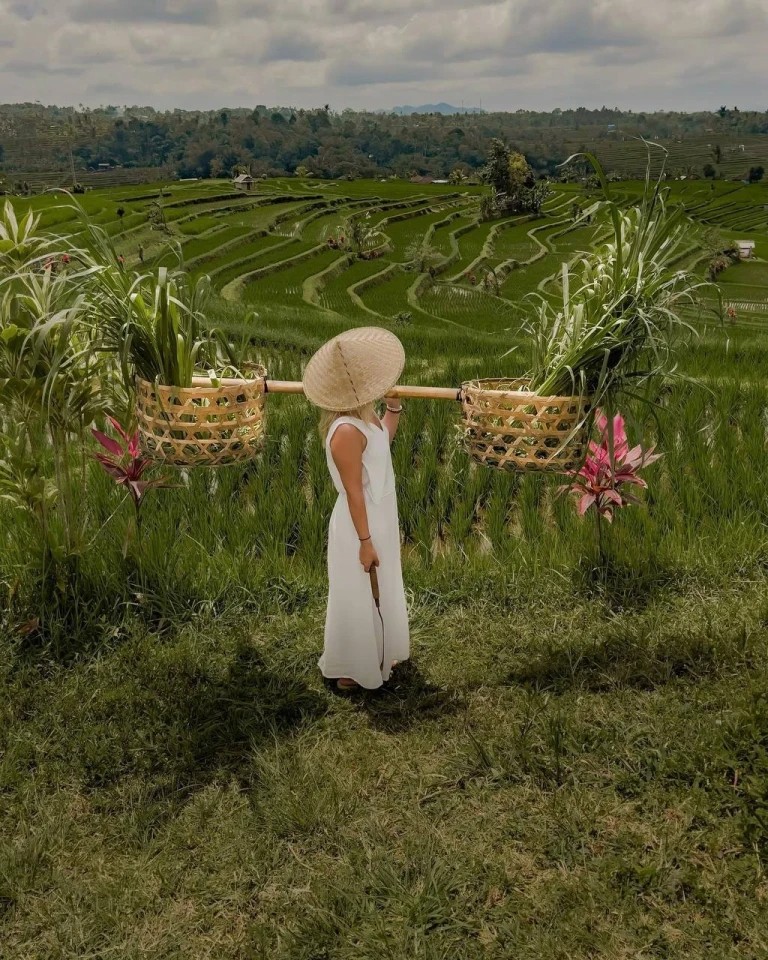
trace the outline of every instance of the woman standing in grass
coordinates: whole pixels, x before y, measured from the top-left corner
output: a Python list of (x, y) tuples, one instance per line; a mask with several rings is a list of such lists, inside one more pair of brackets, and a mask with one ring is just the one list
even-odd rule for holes
[[(319, 664), (324, 677), (335, 678), (340, 689), (378, 688), (387, 680), (395, 663), (409, 657), (409, 632), (401, 566), (399, 523), (390, 444), (396, 433), (402, 407), (399, 402), (386, 401), (386, 410), (380, 421), (373, 407), (396, 384), (404, 365), (404, 350), (398, 338), (382, 328), (369, 327), (350, 330), (327, 342), (310, 360), (304, 372), (305, 395), (322, 410), (320, 430), (325, 442), (328, 468), (339, 495), (331, 516), (328, 549), (329, 589), (324, 648)], [(380, 615), (374, 602), (369, 574), (375, 567), (380, 591)]]

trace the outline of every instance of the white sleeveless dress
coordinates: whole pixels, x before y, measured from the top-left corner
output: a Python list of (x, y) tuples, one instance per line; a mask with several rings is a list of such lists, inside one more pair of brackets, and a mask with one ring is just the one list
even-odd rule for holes
[[(389, 677), (392, 661), (401, 661), (409, 657), (409, 630), (401, 567), (399, 526), (394, 474), (387, 429), (353, 417), (339, 417), (331, 426), (326, 441), (326, 455), (329, 470), (339, 496), (332, 512), (329, 528), (328, 555), (329, 590), (323, 653), (318, 663), (322, 673), (327, 678), (348, 677), (367, 689), (379, 688)], [(381, 563), (377, 570), (380, 594), (381, 620), (373, 600), (369, 576), (359, 561), (360, 542), (351, 517), (344, 488), (330, 449), (330, 441), (336, 429), (346, 423), (354, 425), (368, 440), (363, 455), (363, 490), (372, 542)]]

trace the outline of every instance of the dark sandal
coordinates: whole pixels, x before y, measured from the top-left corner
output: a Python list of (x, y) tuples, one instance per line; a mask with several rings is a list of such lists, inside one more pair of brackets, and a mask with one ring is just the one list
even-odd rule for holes
[(336, 685), (339, 690), (352, 690), (359, 689), (360, 685), (355, 681), (348, 678), (340, 678), (336, 680)]

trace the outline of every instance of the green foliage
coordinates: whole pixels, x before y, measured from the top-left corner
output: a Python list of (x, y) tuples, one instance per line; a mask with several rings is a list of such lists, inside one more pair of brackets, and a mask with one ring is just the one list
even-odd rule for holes
[(417, 272), (422, 273), (426, 272), (435, 267), (441, 262), (443, 258), (439, 252), (433, 246), (430, 238), (426, 234), (420, 238), (415, 238), (405, 249), (405, 256), (406, 260), (412, 262)]
[(370, 212), (352, 216), (346, 221), (345, 230), (352, 247), (358, 255), (378, 241), (381, 235), (379, 230), (372, 224)]
[[(470, 462), (457, 444), (458, 404), (412, 401), (393, 445), (414, 656), (382, 694), (341, 700), (323, 685), (317, 671), (325, 596), (325, 532), (335, 497), (312, 410), (299, 398), (269, 395), (267, 441), (254, 461), (230, 468), (178, 472), (175, 488), (145, 503), (140, 556), (128, 508), (94, 459), (88, 428), (104, 404), (126, 420), (115, 354), (97, 349), (127, 325), (165, 333), (146, 348), (153, 363), (186, 365), (172, 354), (172, 296), (182, 331), (194, 308), (202, 340), (216, 326), (276, 379), (297, 379), (311, 351), (351, 323), (391, 323), (407, 348), (406, 382), (454, 385), (477, 376), (518, 375), (531, 361), (532, 344), (521, 324), (522, 295), (538, 286), (554, 301), (562, 263), (603, 242), (609, 207), (589, 227), (569, 213), (582, 188), (558, 188), (541, 223), (476, 223), (476, 200), (460, 203), (435, 186), (417, 215), (388, 225), (393, 249), (381, 263), (358, 260), (328, 277), (315, 306), (303, 292), (341, 257), (316, 238), (251, 239), (239, 250), (211, 232), (205, 268), (242, 272), (270, 258), (273, 270), (247, 286), (259, 319), (211, 292), (204, 302), (169, 268), (163, 318), (157, 259), (174, 253), (149, 239), (127, 199), (126, 239), (110, 239), (115, 200), (86, 196), (92, 226), (52, 197), (28, 202), (70, 240), (42, 233), (53, 246), (0, 270), (3, 301), (0, 359), (10, 388), (0, 390), (0, 940), (8, 956), (355, 958), (572, 959), (650, 955), (678, 960), (758, 957), (765, 941), (766, 675), (765, 408), (766, 323), (721, 328), (685, 315), (700, 333), (679, 356), (681, 378), (653, 388), (654, 413), (628, 399), (633, 435), (665, 453), (648, 471), (647, 508), (619, 516), (605, 538), (606, 571), (597, 576), (594, 536), (554, 494), (561, 480), (488, 471)], [(718, 184), (672, 188), (726, 237), (755, 212), (754, 187)], [(420, 296), (400, 263), (431, 232), (432, 242), (453, 264)], [(174, 208), (175, 200), (205, 197), (206, 186), (172, 187), (168, 216), (201, 212), (234, 228), (251, 214), (225, 200)], [(327, 187), (336, 198), (407, 202), (423, 194), (421, 185), (354, 183)], [(77, 369), (93, 374), (93, 412), (81, 409)], [(760, 286), (763, 264), (757, 261), (727, 271)], [(279, 196), (306, 196), (296, 178), (270, 186)], [(140, 236), (147, 242), (147, 268), (127, 262)], [(483, 270), (499, 275), (501, 298), (482, 291)], [(61, 488), (72, 512), (72, 550), (67, 552)], [(286, 235), (308, 214), (287, 204)], [(624, 205), (620, 212), (626, 240), (638, 222)], [(58, 474), (52, 439), (67, 425)], [(450, 277), (475, 266), (477, 287)], [(46, 259), (66, 251), (71, 262), (45, 270)], [(633, 202), (639, 190), (625, 186), (615, 200)], [(392, 212), (373, 204), (371, 225)], [(360, 210), (340, 203), (339, 223)], [(515, 352), (500, 357), (499, 331)], [(144, 313), (129, 305), (138, 290)]]
[[(222, 362), (217, 349), (218, 340), (215, 333), (204, 326), (203, 313), (210, 294), (210, 282), (205, 275), (194, 280), (180, 270), (171, 272), (164, 265), (158, 268), (156, 274), (141, 274), (128, 269), (105, 230), (94, 223), (81, 205), (71, 198), (70, 203), (79, 216), (83, 230), (83, 247), (68, 247), (67, 259), (81, 267), (79, 272), (62, 274), (40, 289), (75, 288), (78, 294), (77, 308), (90, 322), (89, 337), (120, 360), (125, 387), (130, 390), (135, 373), (147, 380), (178, 386), (190, 386), (196, 367), (206, 369), (220, 367)], [(54, 311), (54, 305), (48, 301), (40, 310), (51, 315)], [(25, 282), (40, 286), (32, 274)], [(44, 275), (49, 278), (55, 272), (51, 270)]]
[[(96, 189), (108, 183), (148, 180), (149, 168), (156, 168), (158, 180), (170, 172), (182, 177), (218, 177), (233, 169), (260, 175), (283, 176), (304, 165), (316, 178), (412, 176), (413, 172), (446, 178), (456, 168), (475, 174), (482, 168), (492, 137), (517, 145), (537, 174), (555, 175), (559, 162), (590, 143), (608, 169), (626, 177), (643, 175), (644, 157), (636, 148), (636, 137), (656, 138), (670, 149), (670, 171), (683, 174), (713, 160), (723, 178), (746, 177), (749, 166), (768, 162), (765, 138), (768, 127), (764, 111), (730, 111), (723, 117), (709, 111), (690, 114), (672, 111), (639, 114), (627, 111), (579, 108), (540, 112), (524, 110), (460, 115), (416, 114), (409, 116), (317, 108), (290, 112), (280, 108), (226, 110), (224, 124), (221, 111), (157, 111), (150, 106), (130, 107), (119, 117), (111, 106), (89, 110), (34, 104), (3, 104), (0, 108), (0, 128), (4, 129), (2, 167), (17, 194), (56, 184), (71, 176), (68, 148), (71, 144), (76, 174), (80, 183)], [(96, 173), (99, 163), (121, 166)]]
[(16, 215), (13, 205), (10, 200), (6, 199), (0, 219), (0, 268), (4, 272), (23, 266), (36, 257), (42, 255), (45, 250), (51, 247), (52, 243), (51, 239), (40, 235), (40, 214), (36, 215), (30, 208), (20, 221)]
[(29, 213), (18, 223), (8, 203), (0, 227), (0, 236), (5, 238), (5, 249), (0, 259), (0, 423), (7, 447), (2, 473), (5, 496), (24, 509), (40, 524), (46, 551), (59, 552), (49, 534), (57, 532), (51, 513), (56, 507), (66, 555), (78, 551), (82, 535), (77, 485), (82, 479), (82, 460), (73, 454), (72, 443), (104, 410), (108, 390), (100, 385), (110, 378), (109, 362), (98, 350), (84, 290), (93, 275), (89, 266), (78, 260), (68, 246), (38, 232), (39, 220)]
[(604, 199), (599, 207), (607, 212), (612, 229), (612, 239), (584, 257), (573, 267), (562, 267), (562, 306), (558, 308), (545, 298), (540, 298), (537, 318), (528, 325), (534, 346), (534, 363), (531, 374), (532, 387), (544, 396), (579, 394), (592, 396), (594, 406), (606, 405), (611, 412), (624, 391), (635, 392), (652, 377), (670, 376), (677, 363), (675, 345), (682, 331), (691, 329), (681, 311), (694, 304), (694, 292), (701, 284), (675, 265), (688, 231), (683, 207), (670, 208), (659, 181), (653, 182), (649, 168), (641, 203), (626, 212), (614, 196), (596, 157), (587, 155), (601, 181)]
[[(9, 420), (5, 424), (2, 435), (2, 459), (0, 459), (0, 499), (25, 514), (43, 527), (55, 504), (57, 497), (56, 483), (45, 472), (41, 458), (35, 455), (31, 446), (28, 430), (18, 426)], [(6, 413), (10, 409), (6, 406)]]
[(122, 311), (114, 296), (115, 284), (109, 282), (101, 284), (96, 310), (105, 307), (109, 322), (102, 327), (103, 343), (123, 355), (124, 362), (145, 380), (183, 387), (190, 386), (196, 367), (211, 359), (211, 338), (202, 334), (202, 311), (208, 288), (207, 278), (201, 278), (191, 288), (184, 274), (169, 275), (166, 267), (159, 267), (155, 278), (148, 283), (139, 279), (133, 281)]
[(523, 154), (512, 150), (501, 140), (494, 138), (491, 142), (487, 163), (481, 174), (484, 181), (492, 187), (491, 200), (485, 200), (485, 205), (481, 211), (484, 219), (511, 214), (528, 213), (539, 215), (550, 193), (549, 187), (545, 181), (536, 181), (532, 169)]

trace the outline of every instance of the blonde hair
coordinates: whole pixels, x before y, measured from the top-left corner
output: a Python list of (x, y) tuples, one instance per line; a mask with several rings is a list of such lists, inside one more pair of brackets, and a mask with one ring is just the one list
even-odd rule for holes
[(321, 410), (319, 425), (319, 430), (322, 441), (325, 441), (327, 437), (331, 427), (336, 420), (342, 417), (352, 417), (362, 420), (367, 423), (373, 423), (373, 419), (375, 414), (374, 403), (373, 401), (358, 408), (347, 411), (335, 411)]

